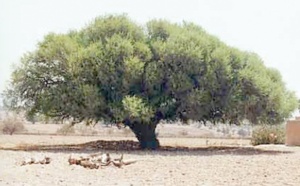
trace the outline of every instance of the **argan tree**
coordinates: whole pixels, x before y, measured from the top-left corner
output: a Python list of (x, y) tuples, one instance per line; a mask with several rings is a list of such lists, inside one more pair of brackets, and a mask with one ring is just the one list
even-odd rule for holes
[(121, 122), (132, 130), (140, 143), (141, 148), (157, 149), (159, 145), (155, 132), (156, 127), (160, 120), (175, 120), (180, 119), (184, 121), (192, 120), (206, 122), (240, 123), (245, 119), (255, 124), (264, 123), (279, 123), (285, 120), (298, 107), (298, 101), (294, 93), (287, 90), (278, 71), (264, 66), (263, 62), (256, 54), (240, 51), (225, 44), (215, 37), (207, 33), (200, 27), (191, 23), (174, 24), (163, 20), (152, 20), (144, 26), (140, 26), (123, 15), (114, 16), (111, 15), (97, 18), (84, 28), (64, 34), (50, 33), (37, 45), (37, 49), (24, 55), (12, 75), (11, 87), (6, 91), (6, 104), (12, 108), (23, 107), (29, 116), (37, 113), (56, 118), (71, 118), (78, 122), (85, 121), (89, 123), (102, 120), (116, 123)]

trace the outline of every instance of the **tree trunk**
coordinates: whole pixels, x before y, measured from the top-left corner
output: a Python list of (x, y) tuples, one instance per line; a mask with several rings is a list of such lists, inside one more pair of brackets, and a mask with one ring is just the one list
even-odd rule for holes
[(154, 149), (152, 150), (159, 148), (159, 142), (156, 137), (155, 130), (157, 124), (153, 123), (145, 123), (137, 121), (131, 121), (127, 119), (123, 123), (130, 128), (135, 135), (138, 140), (140, 144), (140, 148), (143, 149)]
[(155, 115), (149, 122), (145, 122), (137, 120), (131, 120), (128, 118), (124, 120), (123, 119), (123, 123), (131, 129), (135, 135), (138, 140), (140, 144), (140, 148), (143, 149), (150, 149), (154, 150), (159, 148), (160, 146), (157, 136), (155, 132), (156, 127), (159, 122), (163, 117), (162, 113), (159, 110)]
[(153, 150), (159, 148), (159, 142), (155, 133), (156, 124), (152, 123), (151, 124), (139, 122), (138, 122), (135, 121), (130, 124), (132, 125), (128, 125), (133, 132), (137, 138), (140, 144), (140, 148), (143, 149), (151, 149)]

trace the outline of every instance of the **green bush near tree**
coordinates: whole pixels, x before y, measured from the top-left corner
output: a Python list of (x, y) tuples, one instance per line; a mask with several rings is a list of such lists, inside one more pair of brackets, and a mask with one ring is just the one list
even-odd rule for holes
[(253, 129), (251, 143), (252, 145), (269, 144), (285, 144), (285, 127), (282, 125), (260, 125), (262, 126), (257, 126)]

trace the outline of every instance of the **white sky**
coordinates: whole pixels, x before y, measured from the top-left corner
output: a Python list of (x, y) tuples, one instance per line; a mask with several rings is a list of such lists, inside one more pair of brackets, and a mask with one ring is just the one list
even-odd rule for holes
[(183, 1), (175, 0), (62, 0), (0, 0), (0, 93), (4, 88), (10, 76), (12, 64), (18, 62), (20, 58), (25, 52), (34, 50), (37, 43), (49, 32), (66, 32), (71, 29), (81, 28), (99, 15), (122, 13), (127, 13), (131, 19), (142, 24), (153, 18), (163, 18), (175, 22), (180, 22), (183, 20), (196, 23), (201, 26), (210, 33), (216, 36), (229, 45), (245, 50), (254, 52), (261, 56), (267, 66), (277, 68), (281, 73), (289, 89), (296, 91), (299, 98), (300, 96), (300, 86), (297, 85), (300, 78), (300, 0), (294, 0), (187, 0)]

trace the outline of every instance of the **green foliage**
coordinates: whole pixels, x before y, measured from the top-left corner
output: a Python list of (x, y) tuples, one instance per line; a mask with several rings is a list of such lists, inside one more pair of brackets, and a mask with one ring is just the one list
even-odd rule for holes
[(143, 121), (149, 122), (154, 113), (152, 109), (144, 103), (142, 99), (134, 96), (126, 96), (122, 101), (123, 106), (126, 116), (127, 117), (137, 119), (139, 119)]
[(262, 126), (258, 126), (253, 130), (251, 142), (252, 145), (269, 144), (284, 144), (285, 142), (285, 129), (283, 125), (260, 125)]
[(99, 17), (82, 29), (64, 34), (49, 33), (38, 45), (37, 49), (24, 55), (19, 66), (13, 71), (11, 85), (4, 94), (7, 107), (12, 108), (24, 108), (29, 116), (38, 113), (48, 116), (62, 119), (71, 118), (77, 121), (100, 121), (119, 122), (128, 119), (145, 123), (150, 123), (159, 119), (174, 120), (181, 119), (185, 121), (191, 119), (206, 122), (240, 123), (244, 120), (248, 120), (252, 123), (279, 123), (288, 118), (299, 104), (294, 92), (287, 90), (279, 72), (275, 69), (267, 68), (256, 54), (240, 51), (225, 44), (215, 37), (207, 33), (200, 27), (191, 23), (174, 24), (164, 20), (152, 20), (143, 27), (137, 24), (124, 15), (111, 15)]

